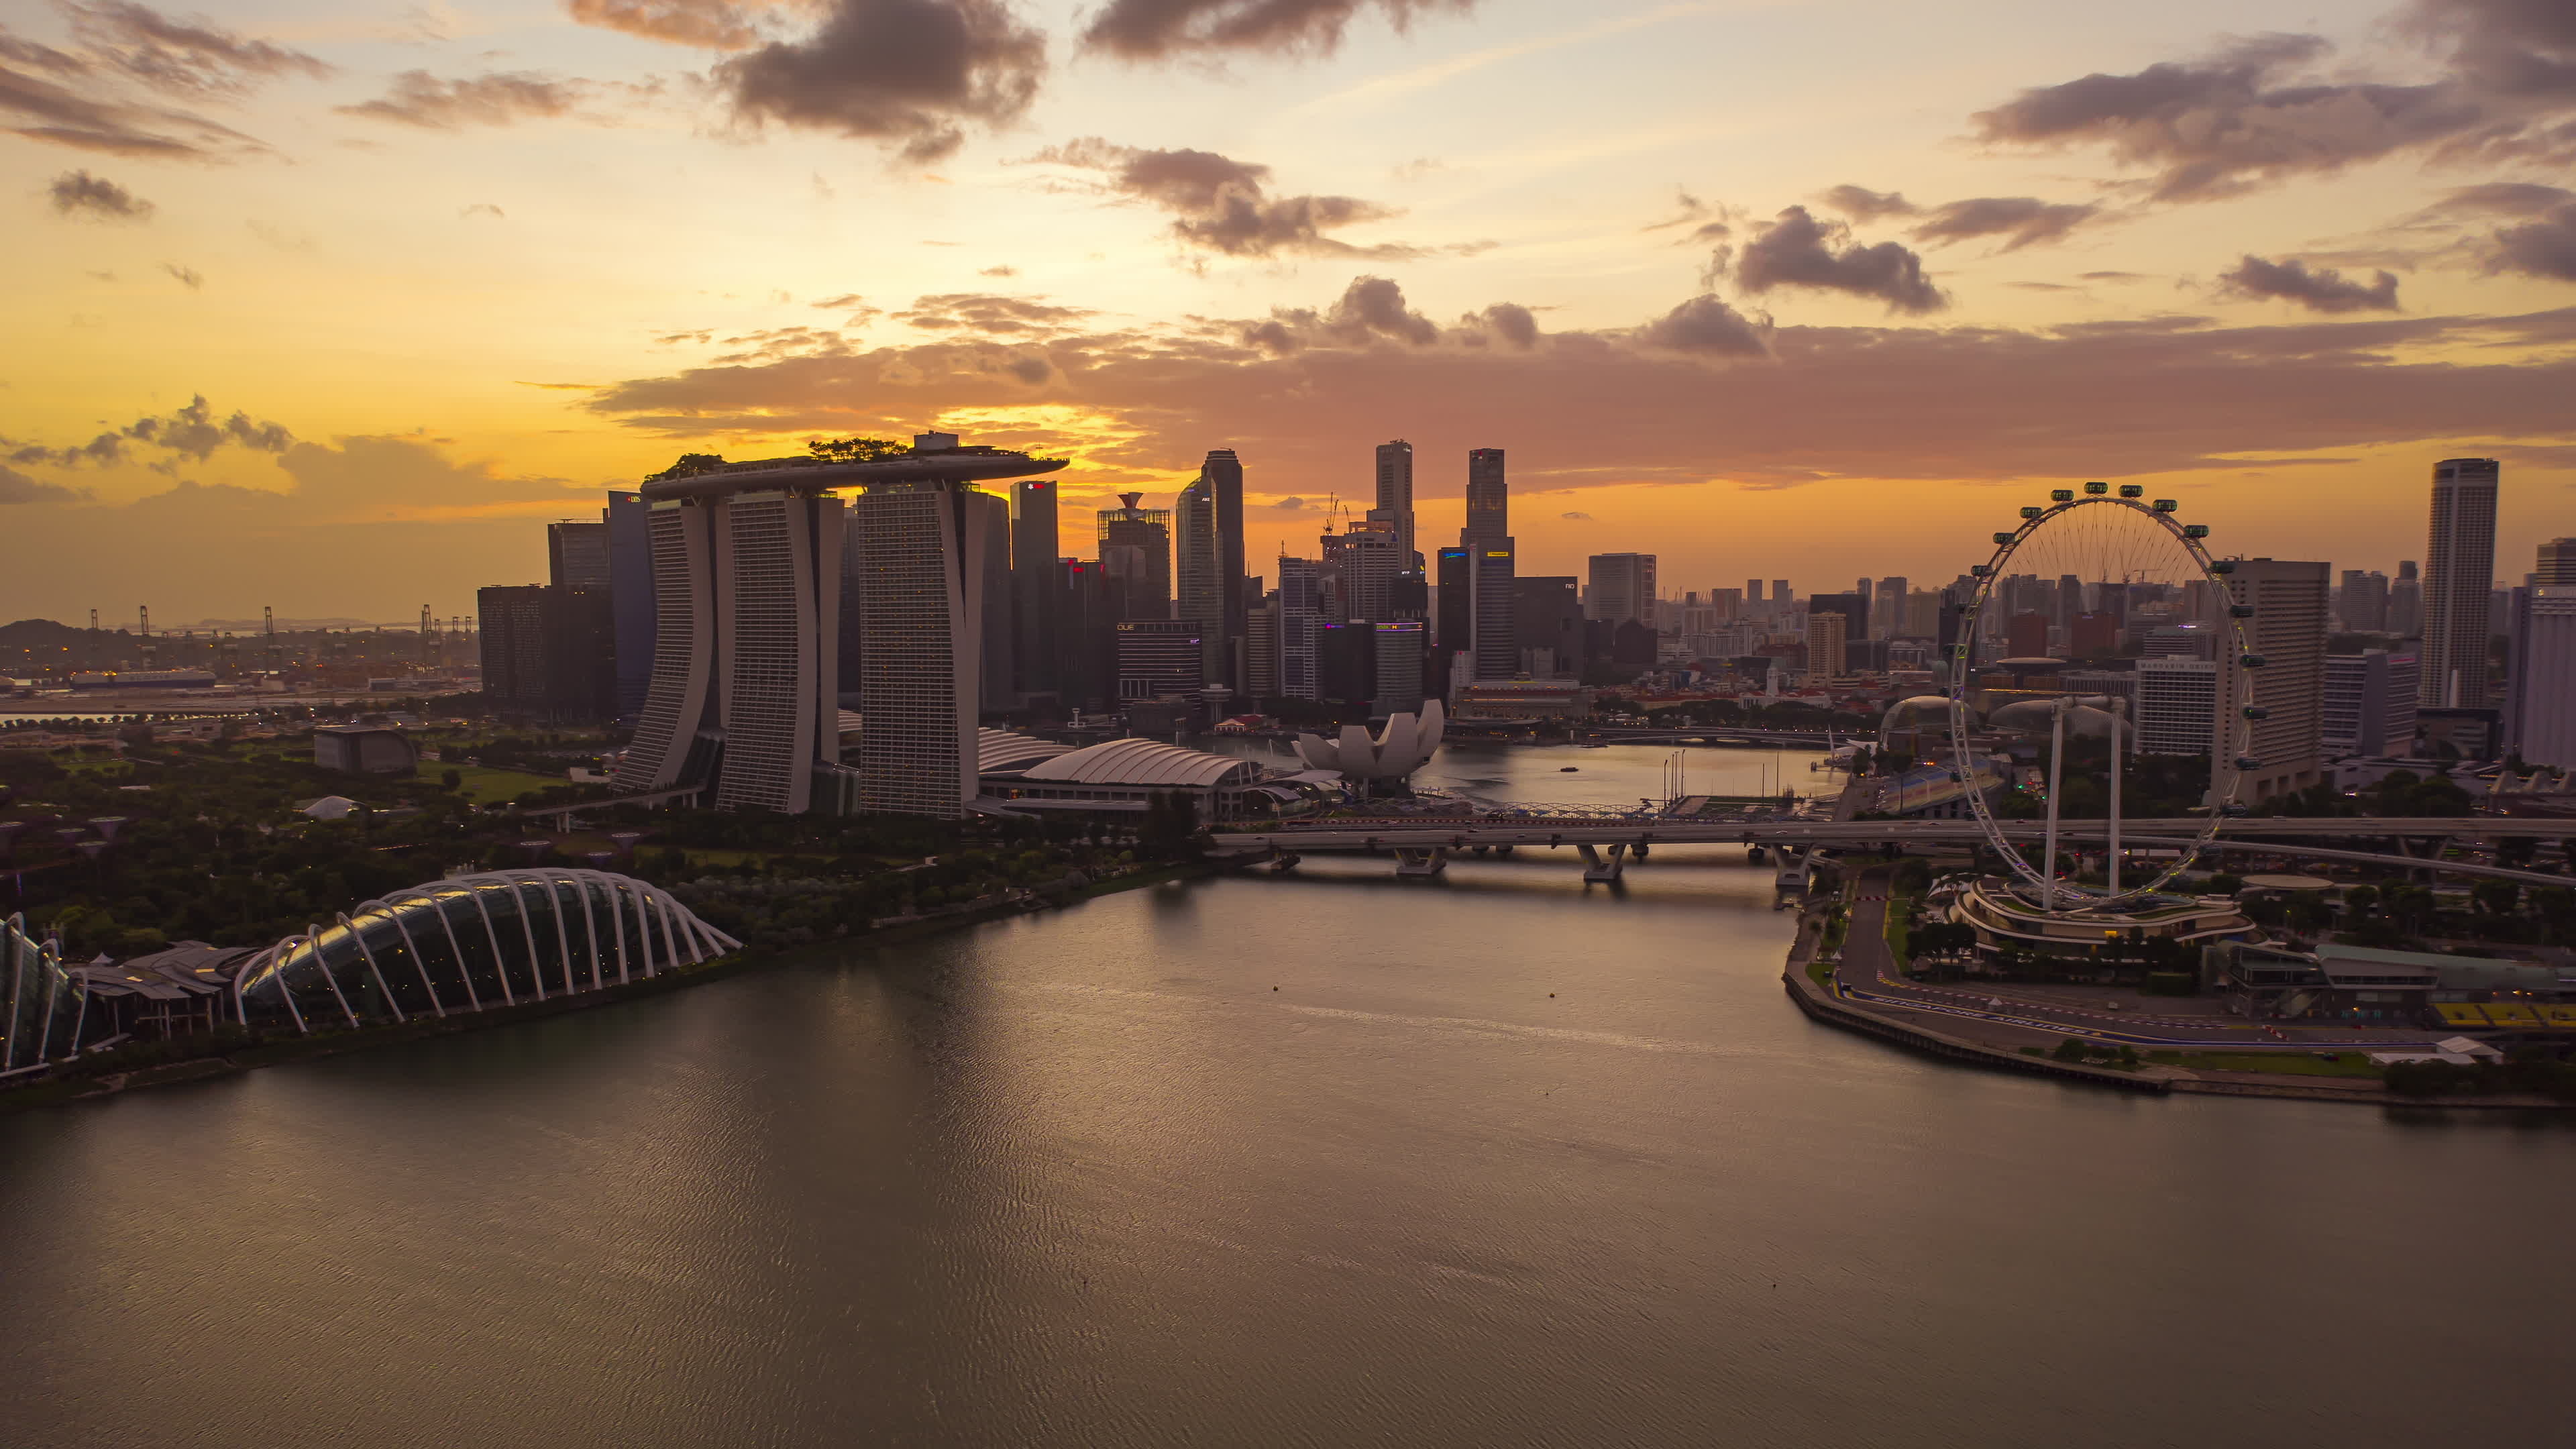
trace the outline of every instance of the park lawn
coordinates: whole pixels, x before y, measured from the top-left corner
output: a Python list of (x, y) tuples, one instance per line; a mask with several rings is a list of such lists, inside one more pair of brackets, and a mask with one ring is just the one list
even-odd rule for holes
[(459, 795), (478, 805), (509, 803), (523, 793), (569, 784), (569, 780), (558, 776), (543, 776), (525, 772), (470, 765), (452, 764), (421, 770), (424, 776), (434, 779), (445, 770), (455, 770), (460, 777)]
[(2381, 1077), (2383, 1071), (2357, 1050), (2339, 1050), (2337, 1060), (2329, 1062), (2312, 1053), (2288, 1052), (2226, 1053), (2156, 1051), (2148, 1054), (2149, 1061), (2192, 1069), (2370, 1079)]

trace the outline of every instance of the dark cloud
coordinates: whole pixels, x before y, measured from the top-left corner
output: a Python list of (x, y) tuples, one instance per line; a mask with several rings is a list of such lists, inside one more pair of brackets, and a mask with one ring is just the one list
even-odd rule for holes
[(470, 125), (507, 125), (527, 118), (549, 118), (569, 114), (584, 96), (584, 84), (525, 72), (496, 73), (445, 81), (421, 69), (397, 74), (386, 97), (337, 108), (341, 113), (431, 129), (452, 129)]
[(2532, 221), (2498, 230), (2492, 239), (2488, 266), (2491, 271), (2509, 271), (2540, 278), (2576, 282), (2576, 200), (2560, 205)]
[(135, 196), (120, 185), (81, 169), (57, 175), (47, 186), (49, 200), (57, 214), (115, 221), (140, 221), (148, 219), (156, 209), (152, 203)]
[(2088, 281), (2121, 283), (2151, 279), (2149, 275), (2117, 270), (2096, 270), (2080, 273), (2080, 279)]
[(2094, 204), (2051, 203), (2032, 197), (1988, 197), (1955, 201), (1938, 207), (1910, 232), (1916, 239), (1939, 245), (1988, 236), (2004, 236), (2003, 252), (2032, 245), (2061, 240), (2073, 229), (2098, 216), (2099, 208)]
[(576, 22), (656, 41), (708, 49), (741, 50), (761, 41), (762, 33), (745, 9), (722, 0), (566, 0), (566, 9)]
[(217, 161), (268, 149), (257, 140), (205, 117), (166, 106), (133, 102), (121, 97), (89, 61), (0, 32), (0, 63), (0, 81), (0, 119), (9, 133), (37, 141), (103, 154), (150, 159)]
[(1769, 355), (1770, 323), (1750, 319), (1713, 295), (1704, 294), (1687, 300), (1635, 332), (1636, 340), (1650, 347), (1710, 357), (1756, 357)]
[(46, 483), (0, 464), (0, 505), (79, 502), (88, 500), (92, 496), (87, 490)]
[[(136, 444), (201, 463), (219, 448), (229, 445), (278, 454), (294, 444), (294, 437), (281, 423), (257, 421), (238, 409), (230, 418), (216, 419), (206, 398), (201, 394), (169, 415), (147, 415), (121, 428), (97, 434), (88, 443), (59, 448), (0, 440), (10, 463), (68, 466), (105, 466), (128, 461)], [(167, 472), (169, 462), (150, 465)]]
[(161, 265), (164, 271), (192, 291), (201, 289), (204, 281), (203, 275), (182, 264), (166, 262)]
[(1383, 337), (1416, 346), (1426, 346), (1439, 340), (1439, 327), (1409, 307), (1399, 284), (1388, 278), (1368, 276), (1354, 279), (1324, 321), (1327, 329), (1345, 341), (1364, 341), (1371, 337)]
[(1480, 328), (1513, 347), (1526, 349), (1537, 345), (1539, 331), (1534, 314), (1525, 306), (1507, 302), (1489, 305), (1479, 313), (1468, 314), (1461, 322)]
[(1033, 100), (1046, 70), (1045, 36), (1023, 25), (1001, 0), (834, 0), (821, 28), (801, 43), (773, 42), (718, 63), (714, 75), (729, 91), (738, 117), (754, 125), (773, 122), (895, 145), (906, 160), (925, 163), (949, 154), (962, 144), (965, 122), (999, 126), (1019, 119)]
[(2422, 221), (2445, 219), (2463, 213), (2487, 215), (2530, 215), (2548, 210), (2564, 202), (2576, 201), (2576, 193), (2559, 187), (2534, 183), (2490, 182), (2452, 189), (2442, 200), (2409, 220)]
[(2334, 314), (2371, 310), (2398, 310), (2396, 275), (2380, 270), (2370, 284), (2350, 279), (2331, 267), (2310, 268), (2298, 258), (2275, 262), (2248, 253), (2238, 266), (2219, 278), (2222, 292), (2251, 299), (2271, 298), (2291, 301), (2311, 311)]
[(939, 294), (918, 297), (910, 308), (893, 314), (895, 318), (920, 329), (1006, 335), (1048, 335), (1093, 314), (1084, 309), (1047, 304), (1034, 299), (982, 294)]
[(2100, 145), (2121, 163), (2153, 172), (2146, 189), (2157, 200), (2186, 201), (2223, 196), (2295, 175), (2324, 174), (2412, 150), (2450, 161), (2507, 157), (2564, 164), (2576, 157), (2576, 15), (2562, 0), (2411, 0), (2399, 26), (2427, 42), (2441, 58), (2440, 78), (2415, 85), (2312, 77), (2331, 48), (2320, 36), (2272, 34), (2236, 40), (2204, 60), (2159, 63), (2127, 76), (2097, 73), (2057, 85), (2034, 88), (1974, 118), (1976, 134), (1990, 143), (2042, 146)]
[(1053, 376), (1053, 368), (1047, 360), (1040, 356), (1024, 355), (1012, 359), (1006, 366), (1012, 375), (1033, 386), (1045, 383)]
[(1758, 229), (1733, 262), (1737, 286), (1755, 295), (1784, 287), (1834, 291), (1881, 300), (1893, 311), (1919, 314), (1947, 307), (1948, 298), (1924, 276), (1920, 256), (1896, 242), (1863, 245), (1852, 241), (1844, 223), (1819, 221), (1803, 207), (1792, 206)]
[[(2236, 475), (2248, 457), (2285, 458), (2387, 447), (2532, 449), (2576, 445), (2576, 353), (2533, 354), (2531, 340), (2576, 337), (2576, 308), (2517, 317), (2321, 317), (2279, 326), (2223, 327), (2193, 317), (2045, 331), (1969, 326), (1776, 327), (1762, 366), (1710, 367), (1707, 353), (1655, 344), (1725, 332), (1661, 320), (1631, 331), (1554, 332), (1530, 351), (1392, 342), (1381, 332), (1342, 337), (1320, 325), (1330, 309), (1291, 311), (1261, 324), (1053, 337), (1047, 397), (1132, 428), (1133, 441), (1108, 444), (1026, 423), (1005, 445), (1085, 446), (1101, 464), (1165, 472), (1188, 439), (1222, 435), (1263, 458), (1265, 475), (1309, 498), (1348, 468), (1341, 441), (1352, 435), (1491, 437), (1495, 418), (1510, 418), (1516, 459), (1581, 459), (1566, 485), (1721, 479), (1780, 484), (1829, 477), (1964, 479), (2122, 477), (2201, 470)], [(746, 366), (702, 366), (611, 385), (583, 405), (657, 440), (693, 440), (737, 432), (892, 435), (940, 409), (1025, 404), (1030, 386), (994, 361), (996, 349), (940, 340)], [(1698, 324), (1725, 314), (1688, 303), (1674, 312)]]
[(1921, 210), (1898, 192), (1877, 192), (1852, 184), (1841, 184), (1830, 189), (1817, 198), (1822, 204), (1857, 220), (1868, 221), (1887, 216), (1911, 216)]
[(71, 0), (63, 6), (86, 56), (98, 65), (156, 89), (205, 96), (236, 96), (248, 93), (263, 81), (291, 73), (319, 79), (333, 73), (333, 68), (315, 56), (220, 29), (205, 21), (182, 22), (127, 0), (99, 0), (99, 4)]
[(1352, 20), (1363, 10), (1375, 10), (1401, 31), (1416, 17), (1437, 12), (1464, 13), (1476, 0), (1108, 0), (1082, 34), (1082, 46), (1133, 60), (1161, 59), (1179, 54), (1235, 51), (1274, 54), (1319, 54), (1333, 51)]
[(1096, 136), (1041, 150), (1031, 161), (1106, 173), (1105, 188), (1113, 194), (1152, 205), (1175, 216), (1170, 232), (1187, 246), (1231, 256), (1262, 257), (1291, 254), (1400, 259), (1420, 255), (1418, 248), (1392, 244), (1360, 248), (1324, 234), (1330, 230), (1398, 215), (1392, 209), (1354, 198), (1338, 196), (1271, 197), (1264, 192), (1270, 168), (1195, 149), (1152, 150), (1112, 144)]

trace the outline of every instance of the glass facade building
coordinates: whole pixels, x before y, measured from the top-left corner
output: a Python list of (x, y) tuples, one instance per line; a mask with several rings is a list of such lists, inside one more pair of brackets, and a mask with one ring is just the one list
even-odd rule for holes
[(65, 970), (55, 951), (27, 934), (23, 917), (14, 914), (0, 924), (0, 1075), (37, 1068), (51, 1059), (73, 1055), (86, 1012), (86, 992)]
[(600, 990), (722, 955), (741, 944), (708, 925), (666, 892), (633, 878), (586, 869), (521, 869), (461, 876), (390, 895), (338, 916), (333, 925), (287, 938), (246, 961), (233, 984), (238, 1020), (311, 1032), (472, 1012)]

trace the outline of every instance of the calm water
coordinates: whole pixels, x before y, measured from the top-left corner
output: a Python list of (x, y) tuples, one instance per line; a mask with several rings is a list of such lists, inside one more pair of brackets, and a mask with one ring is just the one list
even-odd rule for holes
[[(1392, 881), (1385, 862), (1312, 860), (1299, 875), (1157, 888), (943, 939), (468, 1038), (0, 1121), (0, 1443), (12, 1449), (138, 1445), (1562, 1444), (2355, 1446), (2560, 1442), (2576, 1133), (2490, 1121), (2403, 1122), (2363, 1108), (2131, 1098), (1947, 1068), (1806, 1024), (1777, 983), (1789, 923), (1737, 852), (1672, 852), (1588, 892), (1569, 859), (1464, 862), (1436, 883)], [(1653, 789), (1663, 750), (1581, 752), (1632, 769)]]

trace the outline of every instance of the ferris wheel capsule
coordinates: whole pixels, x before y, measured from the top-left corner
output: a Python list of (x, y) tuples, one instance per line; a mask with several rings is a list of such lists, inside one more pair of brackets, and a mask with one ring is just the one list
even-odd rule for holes
[(1998, 545), (2007, 545), (2014, 541), (2016, 534), (2010, 531), (1996, 531), (1992, 536), (1993, 542)]
[(2036, 519), (2042, 516), (2045, 510), (2037, 506), (2023, 506), (2019, 511), (2021, 517), (2025, 519)]
[(2172, 513), (2178, 511), (2178, 501), (2171, 499), (2156, 499), (2152, 505), (2154, 511), (2161, 513)]
[(2197, 539), (2206, 539), (2209, 535), (2209, 526), (2205, 524), (2188, 524), (2183, 527), (2186, 538)]
[(2054, 489), (2050, 495), (2053, 502), (2062, 503), (2074, 501), (2075, 493), (2070, 489)]
[(2109, 490), (2109, 484), (2105, 481), (2087, 481), (2084, 485), (2084, 491), (2089, 495), (2100, 495), (2107, 494)]
[(2118, 496), (2124, 499), (2136, 499), (2143, 496), (2143, 486), (2136, 484), (2122, 484), (2118, 490)]
[(2210, 572), (2217, 575), (2228, 575), (2236, 572), (2236, 565), (2234, 560), (2221, 559), (2212, 561), (2209, 566)]

